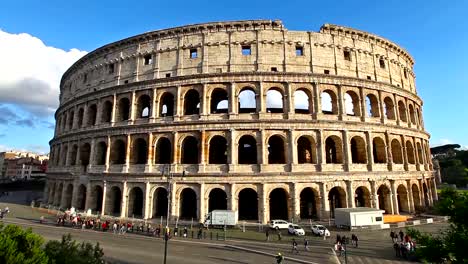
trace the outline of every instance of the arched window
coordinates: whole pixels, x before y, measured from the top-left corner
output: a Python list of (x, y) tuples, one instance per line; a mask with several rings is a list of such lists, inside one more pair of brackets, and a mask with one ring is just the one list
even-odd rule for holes
[(417, 145), (418, 161), (419, 164), (423, 164), (424, 163), (423, 160), (423, 153), (422, 148), (420, 143), (418, 141)]
[(106, 159), (107, 149), (107, 145), (106, 143), (101, 141), (101, 142), (98, 143), (96, 147), (96, 157), (95, 159), (96, 165), (105, 165)]
[(200, 112), (200, 99), (199, 94), (196, 90), (192, 89), (185, 94), (184, 101), (184, 114), (186, 115), (190, 115), (199, 114)]
[(330, 114), (337, 115), (338, 113), (337, 97), (336, 96), (334, 92), (330, 90), (326, 90), (321, 93), (322, 112), (324, 114)]
[(238, 146), (238, 163), (241, 164), (257, 164), (257, 146), (256, 141), (254, 137), (249, 135), (244, 135), (239, 139)]
[(84, 110), (85, 109), (81, 108), (78, 110), (78, 114), (77, 127), (80, 128), (83, 126)]
[(404, 122), (407, 122), (406, 107), (403, 101), (399, 101), (398, 104), (398, 108), (399, 112), (400, 120)]
[(396, 139), (393, 139), (391, 143), (391, 147), (393, 163), (398, 164), (403, 164), (402, 150), (400, 142)]
[(343, 163), (342, 140), (339, 137), (335, 136), (330, 136), (326, 139), (325, 143), (325, 147), (326, 163), (330, 163), (335, 164)]
[(413, 144), (409, 141), (407, 141), (406, 144), (406, 149), (408, 161), (409, 164), (415, 164), (415, 154)]
[(356, 136), (351, 139), (350, 144), (351, 142), (351, 151), (352, 163), (358, 163), (362, 164), (367, 163), (367, 157), (366, 144), (363, 138), (358, 136)]
[(68, 130), (69, 130), (73, 129), (74, 117), (74, 111), (71, 111), (69, 115), (68, 122)]
[(133, 141), (131, 160), (131, 164), (145, 164), (147, 163), (148, 151), (148, 145), (145, 139), (141, 138), (137, 138), (137, 139)]
[(283, 96), (281, 92), (277, 90), (271, 89), (267, 91), (266, 96), (266, 108), (267, 112), (272, 113), (282, 113), (284, 112), (283, 105)]
[(84, 143), (86, 144), (81, 145), (80, 150), (80, 157), (81, 165), (83, 166), (87, 166), (90, 162), (90, 150), (91, 148), (89, 143)]
[(315, 164), (317, 163), (316, 156), (316, 145), (314, 139), (311, 137), (302, 136), (298, 139), (297, 144), (297, 151), (298, 163), (301, 164), (307, 163), (310, 164)]
[(412, 104), (410, 104), (409, 107), (409, 113), (411, 121), (412, 124), (416, 124), (415, 113), (414, 108)]
[(66, 165), (66, 163), (68, 152), (68, 147), (65, 145), (63, 149), (63, 152), (60, 158), (61, 158), (61, 165)]
[(111, 164), (125, 164), (126, 160), (126, 145), (124, 141), (119, 139), (117, 140), (115, 140), (111, 145), (110, 160)]
[(173, 116), (174, 114), (174, 97), (171, 93), (167, 92), (161, 96), (160, 102), (160, 106), (159, 111), (161, 117), (168, 116)]
[(373, 153), (374, 163), (386, 163), (386, 151), (385, 144), (382, 138), (376, 137), (373, 140)]
[(390, 120), (394, 120), (395, 118), (394, 105), (392, 99), (390, 97), (386, 97), (384, 100), (385, 112), (386, 118)]
[(286, 163), (284, 143), (283, 138), (277, 135), (273, 135), (275, 136), (271, 136), (268, 140), (268, 164), (284, 164)]
[(183, 140), (181, 152), (182, 150), (182, 158), (181, 163), (184, 164), (198, 164), (199, 162), (199, 152), (198, 141), (195, 137), (191, 136), (188, 136)]
[(155, 163), (158, 164), (167, 164), (172, 163), (172, 150), (171, 143), (169, 139), (165, 137), (163, 137), (158, 140), (155, 151)]
[(151, 97), (145, 94), (140, 96), (137, 101), (137, 112), (138, 118), (147, 118), (150, 116), (151, 102)]
[(209, 164), (227, 164), (227, 142), (225, 138), (221, 136), (215, 136), (210, 140), (209, 145)]
[(124, 97), (125, 98), (121, 98), (118, 103), (118, 110), (117, 121), (122, 121), (129, 120), (130, 114), (130, 102), (128, 98)]
[(112, 110), (113, 106), (111, 102), (109, 101), (105, 101), (103, 104), (101, 118), (101, 122), (103, 123), (107, 123), (111, 122), (112, 114)]
[(227, 113), (228, 111), (228, 96), (226, 90), (219, 88), (215, 88), (211, 94), (210, 111), (210, 113)]
[(352, 91), (349, 91), (345, 93), (345, 104), (346, 114), (349, 116), (360, 116), (360, 110), (359, 97), (356, 93)]
[(62, 126), (61, 129), (62, 131), (66, 131), (67, 129), (67, 115), (66, 113), (62, 116), (61, 125)]
[(78, 147), (77, 145), (73, 145), (70, 155), (70, 165), (74, 166), (75, 164), (76, 166), (76, 161), (78, 153)]
[(302, 114), (308, 114), (312, 113), (311, 108), (311, 98), (308, 93), (301, 89), (299, 89), (294, 92), (294, 105), (295, 113)]
[(368, 94), (366, 97), (366, 102), (367, 116), (370, 117), (380, 117), (379, 110), (379, 103), (375, 95), (371, 94)]
[(92, 104), (92, 105), (88, 107), (87, 112), (87, 126), (92, 126), (96, 124), (96, 120), (97, 108), (96, 104)]
[(257, 109), (256, 104), (256, 97), (255, 93), (253, 89), (246, 87), (248, 88), (243, 88), (239, 94), (238, 98), (239, 102), (239, 113), (255, 113)]

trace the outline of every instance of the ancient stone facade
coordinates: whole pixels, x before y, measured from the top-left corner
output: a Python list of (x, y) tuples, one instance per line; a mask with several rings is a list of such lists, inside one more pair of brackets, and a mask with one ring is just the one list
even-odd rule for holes
[(411, 213), (419, 206), (431, 205), (437, 197), (428, 141), (430, 135), (424, 131), (421, 100), (416, 93), (412, 58), (404, 49), (389, 41), (375, 35), (349, 28), (326, 24), (318, 32), (288, 31), (280, 21), (255, 20), (192, 25), (146, 33), (103, 46), (80, 59), (64, 75), (61, 82), (60, 106), (55, 115), (57, 121), (55, 135), (51, 142), (51, 158), (45, 193), (48, 203), (67, 208), (90, 209), (99, 214), (148, 219), (166, 217), (168, 210), (172, 218), (203, 220), (206, 213), (214, 209), (230, 209), (239, 211), (239, 219), (265, 222), (272, 218), (293, 219), (327, 218), (333, 215), (333, 208), (362, 206), (383, 208), (388, 214)]

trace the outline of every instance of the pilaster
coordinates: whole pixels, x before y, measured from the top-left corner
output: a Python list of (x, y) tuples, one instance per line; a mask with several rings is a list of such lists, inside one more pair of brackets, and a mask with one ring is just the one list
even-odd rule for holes
[(122, 184), (123, 188), (122, 189), (122, 195), (121, 212), (121, 218), (126, 218), (127, 216), (127, 209), (128, 199), (127, 186), (127, 182), (125, 179)]

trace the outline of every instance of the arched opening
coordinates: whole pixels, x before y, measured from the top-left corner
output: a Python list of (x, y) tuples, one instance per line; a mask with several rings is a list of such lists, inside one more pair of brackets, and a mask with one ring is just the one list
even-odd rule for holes
[(417, 151), (418, 159), (418, 163), (422, 165), (424, 163), (423, 160), (423, 154), (421, 145), (418, 141), (417, 146)]
[(286, 162), (285, 155), (285, 151), (283, 138), (277, 135), (272, 135), (268, 140), (268, 164), (285, 164)]
[(111, 146), (110, 159), (111, 164), (125, 164), (126, 154), (126, 145), (124, 141), (119, 139), (113, 142)]
[(418, 108), (416, 111), (416, 115), (418, 124), (421, 125), (422, 125), (422, 117), (420, 109)]
[(115, 186), (114, 186), (107, 192), (106, 197), (106, 214), (109, 215), (116, 216), (120, 216), (121, 212), (122, 194), (122, 193), (119, 187)]
[(402, 184), (400, 184), (397, 189), (397, 198), (399, 211), (400, 213), (403, 212), (408, 213), (410, 212), (409, 205), (408, 193), (405, 186)]
[(81, 145), (80, 150), (80, 158), (81, 164), (82, 166), (86, 166), (89, 165), (90, 159), (90, 152), (91, 148), (89, 143), (84, 143), (86, 144)]
[(78, 191), (76, 203), (76, 208), (79, 210), (85, 210), (86, 200), (86, 194), (87, 190), (86, 187), (82, 184), (78, 187)]
[(325, 143), (325, 147), (326, 163), (329, 164), (338, 164), (343, 163), (343, 158), (342, 143), (340, 138), (336, 136), (330, 136), (326, 139)]
[(412, 190), (413, 202), (415, 207), (417, 206), (421, 206), (422, 204), (421, 202), (419, 189), (417, 185), (415, 184), (413, 184), (411, 188)]
[(71, 111), (69, 115), (68, 122), (68, 128), (70, 131), (73, 127), (74, 119), (74, 111)]
[(199, 157), (198, 152), (199, 154), (198, 145), (198, 141), (195, 137), (191, 136), (187, 136), (183, 141), (182, 146), (182, 158), (181, 163), (184, 164), (198, 164), (199, 162)]
[(288, 200), (289, 196), (287, 192), (282, 188), (276, 188), (270, 192), (269, 199), (270, 220), (278, 219), (287, 220), (289, 219), (288, 212)]
[(80, 128), (83, 126), (84, 110), (85, 109), (81, 108), (78, 111), (77, 127)]
[(217, 113), (227, 113), (228, 111), (228, 95), (226, 91), (226, 90), (219, 88), (215, 88), (211, 94), (210, 109), (210, 113), (216, 114)]
[(411, 164), (415, 164), (415, 154), (413, 145), (410, 141), (406, 141), (406, 147), (408, 163)]
[(76, 165), (77, 156), (78, 152), (78, 147), (77, 145), (73, 145), (70, 155), (70, 165), (74, 166), (75, 165)]
[(211, 190), (209, 195), (208, 210), (210, 212), (214, 210), (227, 210), (227, 196), (224, 190), (223, 190), (219, 188), (214, 188), (216, 189)]
[(256, 103), (256, 96), (254, 90), (251, 88), (243, 88), (239, 94), (238, 99), (239, 97), (239, 113), (255, 113), (257, 108)]
[(160, 187), (155, 190), (153, 197), (153, 218), (161, 217), (161, 216), (165, 217), (167, 216), (168, 202), (168, 193), (166, 189), (161, 187)]
[(399, 101), (398, 103), (399, 115), (401, 121), (406, 122), (407, 122), (406, 107), (403, 101)]
[(60, 183), (57, 189), (57, 201), (56, 199), (55, 204), (61, 207), (62, 205), (61, 203), (62, 199), (63, 187), (63, 183)]
[(254, 190), (250, 188), (244, 188), (246, 189), (242, 189), (239, 193), (238, 208), (239, 220), (258, 220), (258, 199), (257, 192)]
[(330, 90), (326, 90), (321, 93), (321, 99), (322, 113), (324, 114), (337, 115), (338, 111), (337, 98), (334, 92)]
[(382, 138), (378, 137), (375, 137), (373, 140), (373, 153), (374, 163), (385, 163), (387, 162), (386, 157), (386, 149), (385, 144)]
[(283, 105), (283, 96), (281, 92), (277, 90), (271, 89), (267, 91), (266, 96), (266, 111), (269, 113), (282, 113), (284, 112)]
[(371, 203), (370, 194), (369, 190), (365, 187), (363, 186), (359, 186), (355, 191), (354, 199), (355, 201), (355, 206), (358, 207), (371, 207)]
[(98, 214), (103, 211), (102, 210), (103, 192), (103, 190), (101, 186), (95, 186), (92, 192), (91, 199), (91, 209), (97, 214)]
[(92, 105), (88, 107), (87, 112), (87, 126), (94, 126), (96, 123), (97, 108), (96, 104), (92, 104)]
[(384, 100), (384, 109), (386, 118), (390, 120), (395, 120), (394, 104), (391, 98), (390, 97), (386, 97)]
[(113, 105), (112, 104), (110, 101), (105, 101), (103, 104), (102, 108), (101, 117), (101, 122), (103, 123), (107, 123), (111, 122), (112, 114)]
[(184, 101), (184, 114), (186, 115), (190, 115), (199, 114), (200, 106), (200, 98), (199, 94), (196, 90), (192, 89), (185, 94)]
[(328, 197), (330, 208), (330, 217), (333, 218), (335, 217), (334, 210), (337, 208), (347, 208), (346, 199), (346, 193), (343, 189), (343, 188), (337, 186), (332, 188), (329, 192)]
[(106, 143), (101, 141), (101, 142), (98, 143), (96, 147), (96, 165), (105, 165), (107, 152), (107, 145)]
[(345, 102), (344, 101), (345, 105), (346, 114), (349, 116), (359, 116), (361, 115), (360, 110), (360, 102), (359, 104), (360, 99), (358, 95), (355, 92), (351, 91), (347, 91), (345, 94), (344, 98)]
[(316, 218), (317, 216), (319, 202), (318, 200), (318, 196), (314, 190), (313, 188), (307, 187), (302, 190), (300, 194), (300, 218), (303, 219), (309, 219)]
[(393, 163), (398, 164), (403, 164), (402, 148), (401, 147), (400, 143), (397, 139), (393, 139), (391, 143), (391, 148)]
[(298, 163), (301, 164), (315, 164), (317, 163), (316, 150), (316, 145), (314, 139), (311, 137), (302, 136), (298, 139), (297, 144), (297, 151)]
[(386, 185), (381, 185), (378, 189), (377, 194), (378, 196), (379, 208), (386, 211), (384, 212), (387, 214), (392, 214), (392, 209), (391, 193), (389, 189)]
[(68, 146), (65, 145), (63, 151), (62, 155), (60, 157), (61, 161), (61, 165), (64, 165), (62, 166), (66, 165), (67, 158), (68, 152)]
[(136, 187), (132, 188), (129, 194), (127, 217), (138, 218), (143, 218), (143, 192), (140, 187)]
[(65, 196), (65, 200), (64, 207), (69, 209), (70, 208), (72, 207), (72, 202), (73, 186), (72, 184), (68, 184), (66, 189)]
[(350, 144), (351, 142), (351, 151), (352, 163), (364, 164), (367, 163), (367, 154), (366, 145), (364, 139), (358, 136), (356, 136), (351, 139)]
[(209, 145), (209, 164), (227, 164), (227, 143), (226, 139), (222, 136), (215, 136), (210, 140)]
[(55, 203), (55, 192), (56, 184), (54, 183), (50, 188), (48, 200), (48, 203), (54, 205)]
[(183, 189), (180, 195), (180, 214), (179, 214), (181, 219), (196, 219), (197, 217), (197, 197), (195, 191), (190, 188), (186, 188), (184, 189)]
[(151, 102), (151, 97), (145, 94), (140, 96), (137, 101), (137, 112), (138, 118), (147, 118), (150, 116)]
[(116, 118), (117, 121), (122, 121), (129, 120), (130, 114), (130, 102), (128, 98), (124, 97), (125, 98), (121, 98), (118, 103), (118, 114)]
[(132, 153), (131, 158), (131, 164), (145, 164), (147, 163), (148, 153), (148, 145), (145, 139), (141, 138), (137, 138), (137, 139), (133, 141)]
[(241, 164), (257, 164), (257, 146), (256, 141), (254, 137), (249, 135), (244, 135), (239, 139), (238, 148), (238, 163)]
[(295, 113), (300, 114), (309, 114), (312, 112), (310, 107), (311, 103), (311, 98), (308, 93), (301, 89), (299, 89), (294, 92), (294, 105)]
[(158, 164), (167, 164), (172, 163), (172, 149), (170, 140), (167, 138), (163, 137), (158, 140), (158, 141), (156, 145), (155, 154), (155, 163)]
[(409, 107), (409, 113), (411, 121), (412, 124), (416, 124), (415, 113), (414, 108), (412, 104), (410, 104)]
[(423, 184), (423, 191), (424, 199), (423, 201), (425, 206), (428, 207), (429, 205), (429, 195), (427, 186), (425, 182)]
[(172, 93), (166, 92), (161, 97), (160, 101), (160, 105), (159, 112), (161, 117), (169, 116), (173, 116), (174, 114), (174, 97)]
[(60, 124), (60, 127), (62, 131), (66, 131), (67, 129), (67, 114), (64, 114), (62, 117), (62, 118), (59, 124)]

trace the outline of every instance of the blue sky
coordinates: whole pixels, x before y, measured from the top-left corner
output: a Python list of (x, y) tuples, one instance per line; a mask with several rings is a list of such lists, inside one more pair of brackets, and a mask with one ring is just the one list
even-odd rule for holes
[(82, 55), (110, 42), (148, 31), (189, 24), (222, 20), (259, 19), (281, 19), (288, 30), (301, 30), (318, 31), (322, 24), (329, 23), (343, 25), (370, 32), (389, 39), (407, 49), (416, 60), (415, 68), (418, 93), (424, 101), (424, 118), (426, 129), (431, 135), (431, 145), (446, 143), (458, 143), (463, 146), (468, 146), (465, 104), (468, 98), (468, 29), (467, 15), (468, 1), (354, 1), (190, 1), (48, 1), (4, 0), (0, 5), (0, 149), (24, 149), (48, 153), (48, 142), (53, 136), (53, 112), (58, 103), (58, 83), (61, 73)]

